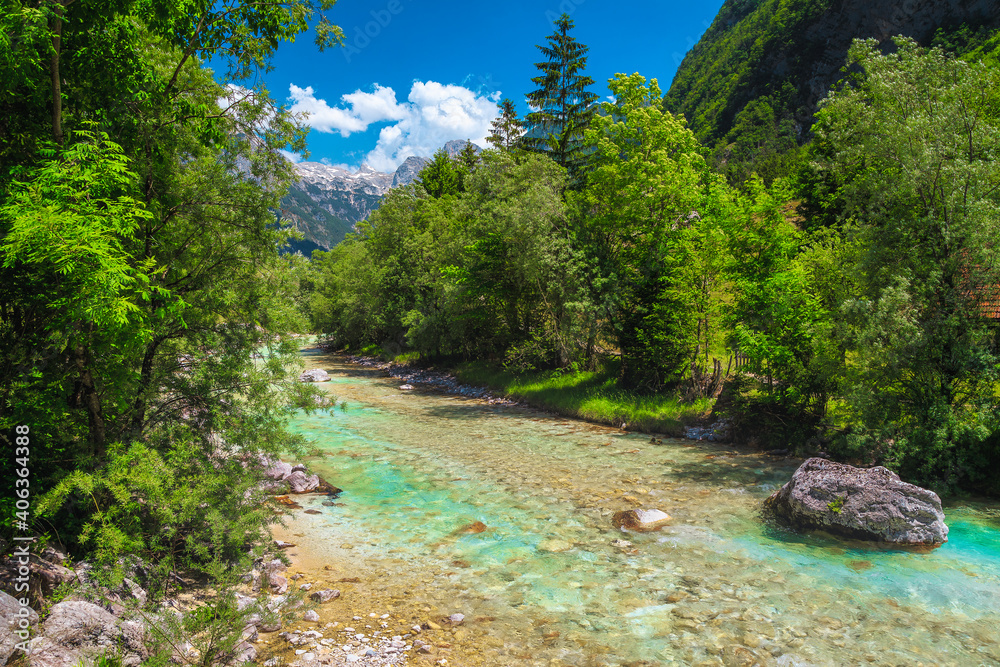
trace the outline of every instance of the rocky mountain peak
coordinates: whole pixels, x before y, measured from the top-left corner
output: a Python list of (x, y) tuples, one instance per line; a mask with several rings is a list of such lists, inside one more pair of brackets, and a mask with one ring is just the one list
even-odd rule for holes
[[(415, 181), (423, 167), (431, 160), (426, 157), (410, 156), (392, 173), (380, 172), (364, 162), (354, 173), (341, 167), (318, 162), (300, 162), (294, 166), (301, 179), (291, 186), (289, 193), (282, 201), (281, 217), (294, 223), (312, 244), (327, 249), (338, 243), (352, 230), (355, 223), (365, 219), (381, 203), (381, 199), (390, 189), (407, 185)], [(463, 150), (467, 142), (463, 139), (446, 142), (444, 148), (453, 158)], [(477, 153), (482, 149), (474, 144)]]

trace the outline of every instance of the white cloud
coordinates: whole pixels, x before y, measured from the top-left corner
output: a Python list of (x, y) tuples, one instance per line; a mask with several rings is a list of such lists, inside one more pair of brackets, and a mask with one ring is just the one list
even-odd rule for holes
[(320, 132), (339, 132), (344, 138), (355, 132), (366, 131), (372, 124), (391, 123), (381, 129), (375, 148), (366, 155), (365, 162), (379, 171), (392, 171), (410, 155), (429, 156), (450, 139), (469, 139), (481, 146), (485, 146), (491, 123), (496, 116), (500, 91), (487, 95), (480, 95), (462, 86), (441, 84), (433, 81), (414, 81), (406, 102), (398, 103), (393, 88), (374, 85), (374, 92), (367, 93), (359, 90), (341, 97), (343, 107), (330, 107), (325, 100), (316, 98), (313, 89), (290, 86), (290, 98), (293, 102), (292, 111), (310, 113), (307, 123)]
[(301, 88), (293, 84), (290, 87), (291, 112), (306, 112), (309, 116), (306, 122), (314, 129), (327, 133), (338, 132), (346, 138), (352, 133), (365, 131), (371, 123), (390, 120), (400, 120), (405, 116), (405, 110), (396, 102), (394, 90), (376, 85), (374, 93), (366, 93), (359, 90), (351, 94), (342, 96), (341, 100), (349, 104), (348, 108), (330, 107), (325, 100), (316, 98), (312, 87)]
[(294, 163), (300, 163), (303, 159), (302, 155), (289, 151), (283, 149), (279, 149), (278, 152), (291, 162)]

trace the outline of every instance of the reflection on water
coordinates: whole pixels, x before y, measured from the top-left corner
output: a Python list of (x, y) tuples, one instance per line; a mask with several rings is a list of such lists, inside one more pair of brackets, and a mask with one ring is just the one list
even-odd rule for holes
[[(482, 645), (485, 665), (825, 664), (960, 665), (1000, 664), (996, 630), (1000, 616), (1000, 531), (984, 507), (949, 509), (950, 542), (930, 553), (883, 550), (817, 536), (794, 534), (759, 521), (759, 502), (788, 478), (795, 467), (722, 446), (665, 440), (663, 445), (650, 445), (648, 437), (449, 396), (399, 391), (395, 382), (307, 350), (308, 365), (327, 369), (337, 377), (328, 390), (349, 403), (347, 410), (299, 417), (294, 425), (325, 453), (310, 463), (344, 491), (338, 507), (322, 507), (318, 498), (309, 502), (324, 514), (309, 519), (312, 548), (335, 550), (346, 540), (406, 586), (417, 576), (423, 594), (469, 617), (491, 617), (491, 641)], [(673, 516), (672, 524), (660, 532), (626, 535), (610, 526), (612, 512), (638, 506), (661, 508)]]

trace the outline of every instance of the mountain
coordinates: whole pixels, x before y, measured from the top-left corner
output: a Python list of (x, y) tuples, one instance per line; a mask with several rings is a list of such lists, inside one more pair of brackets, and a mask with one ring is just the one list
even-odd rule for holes
[(294, 165), (300, 177), (281, 201), (280, 218), (291, 223), (304, 234), (305, 240), (290, 244), (292, 252), (298, 250), (307, 255), (316, 249), (328, 250), (341, 241), (353, 230), (354, 224), (364, 219), (379, 206), (384, 195), (392, 188), (401, 187), (412, 183), (430, 159), (411, 155), (392, 173), (379, 172), (364, 164), (354, 173), (340, 167), (315, 162), (304, 162)]
[(794, 141), (800, 141), (808, 131), (818, 102), (840, 77), (852, 39), (873, 37), (883, 42), (900, 33), (928, 46), (935, 38), (946, 43), (949, 34), (971, 31), (993, 35), (1000, 26), (1000, 0), (739, 0), (727, 0), (711, 26), (683, 60), (663, 103), (667, 110), (684, 114), (697, 137), (710, 144), (733, 139), (739, 126), (761, 126), (762, 121)]

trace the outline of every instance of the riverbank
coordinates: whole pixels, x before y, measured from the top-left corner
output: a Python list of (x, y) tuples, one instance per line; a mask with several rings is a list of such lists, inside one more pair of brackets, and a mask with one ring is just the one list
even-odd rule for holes
[(554, 373), (550, 371), (515, 373), (480, 362), (468, 362), (444, 369), (420, 368), (412, 364), (385, 360), (379, 357), (359, 355), (343, 355), (348, 362), (383, 371), (407, 384), (420, 384), (445, 392), (483, 400), (491, 404), (522, 405), (546, 411), (559, 416), (656, 436), (716, 440), (725, 440), (722, 429), (710, 423), (714, 399), (705, 398), (686, 403), (672, 395), (640, 395), (619, 389), (612, 374), (605, 372)]

